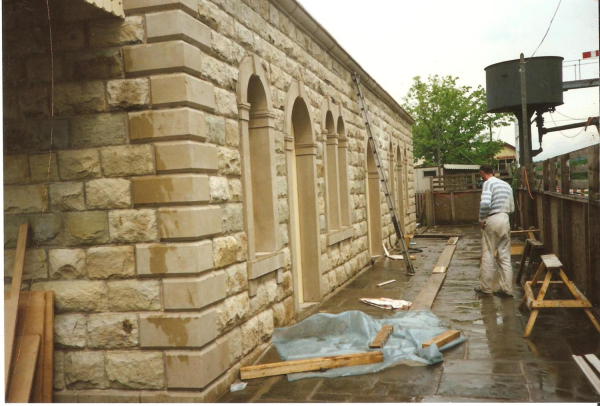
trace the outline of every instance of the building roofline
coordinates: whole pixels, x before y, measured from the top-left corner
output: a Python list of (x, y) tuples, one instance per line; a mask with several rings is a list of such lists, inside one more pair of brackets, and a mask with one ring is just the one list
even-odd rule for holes
[(313, 40), (325, 49), (328, 54), (351, 72), (356, 72), (360, 75), (361, 83), (384, 101), (389, 107), (412, 125), (415, 121), (405, 109), (384, 89), (346, 52), (326, 29), (310, 15), (304, 7), (295, 0), (270, 0), (277, 7)]

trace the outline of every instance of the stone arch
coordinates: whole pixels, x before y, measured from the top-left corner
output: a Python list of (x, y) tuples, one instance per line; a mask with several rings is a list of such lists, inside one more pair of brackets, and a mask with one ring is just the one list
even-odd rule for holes
[(321, 300), (320, 228), (319, 224), (316, 159), (317, 147), (313, 125), (314, 121), (308, 96), (302, 82), (293, 81), (287, 93), (284, 114), (284, 133), (286, 146), (288, 193), (290, 212), (290, 240), (296, 304), (308, 301), (316, 302)]
[(267, 79), (259, 59), (254, 55), (249, 55), (240, 64), (237, 92), (242, 156), (242, 181), (244, 197), (244, 220), (248, 241), (249, 261), (261, 256), (276, 251), (280, 248), (280, 242), (278, 226), (278, 209), (276, 188), (275, 155), (275, 115), (272, 107), (271, 94)]
[(327, 212), (326, 218), (328, 231), (332, 232), (341, 229), (340, 194), (339, 183), (340, 183), (338, 154), (339, 140), (338, 134), (336, 129), (337, 123), (337, 114), (339, 110), (330, 97), (326, 97), (322, 104), (321, 111), (321, 128), (326, 141), (324, 160), (324, 165), (326, 177), (326, 181), (325, 196)]
[(374, 155), (370, 144), (367, 139), (366, 156), (366, 180), (367, 190), (368, 212), (368, 220), (369, 244), (372, 256), (383, 255), (382, 243), (383, 239), (382, 232), (381, 204), (380, 187), (380, 183), (379, 176), (375, 162)]

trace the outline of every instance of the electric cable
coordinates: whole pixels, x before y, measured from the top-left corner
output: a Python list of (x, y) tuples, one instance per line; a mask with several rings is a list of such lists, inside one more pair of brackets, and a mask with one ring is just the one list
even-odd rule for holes
[(533, 53), (531, 57), (527, 59), (528, 60), (524, 62), (526, 63), (534, 56), (544, 41), (551, 27), (555, 17), (562, 2), (562, 0), (559, 0), (559, 2), (553, 16), (545, 33), (540, 43), (536, 49)]

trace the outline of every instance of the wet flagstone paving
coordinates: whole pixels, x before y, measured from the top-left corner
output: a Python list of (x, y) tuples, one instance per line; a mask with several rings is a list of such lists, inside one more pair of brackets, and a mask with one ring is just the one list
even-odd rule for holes
[[(245, 390), (226, 394), (217, 401), (230, 403), (339, 402), (600, 402), (600, 398), (572, 359), (571, 354), (580, 355), (590, 353), (600, 356), (600, 337), (580, 310), (549, 310), (539, 314), (530, 340), (522, 337), (529, 314), (518, 309), (524, 291), (515, 285), (515, 298), (477, 297), (472, 289), (477, 285), (479, 272), (480, 232), (476, 227), (436, 227), (427, 234), (461, 235), (444, 284), (437, 297), (432, 310), (437, 316), (465, 334), (468, 342), (444, 352), (444, 361), (436, 365), (415, 367), (400, 365), (376, 373), (342, 378), (314, 378), (288, 382), (286, 376), (281, 376), (250, 380)], [(384, 317), (391, 312), (361, 303), (360, 297), (388, 297), (413, 301), (428, 278), (447, 240), (415, 238), (416, 247), (425, 251), (415, 260), (416, 276), (405, 277), (402, 262), (379, 258), (372, 267), (311, 312), (339, 313), (350, 310), (359, 310), (375, 317)], [(257, 363), (277, 362), (281, 359), (272, 346)], [(395, 283), (376, 288), (376, 284), (395, 278)], [(513, 269), (519, 269), (515, 263), (521, 258), (513, 257)]]

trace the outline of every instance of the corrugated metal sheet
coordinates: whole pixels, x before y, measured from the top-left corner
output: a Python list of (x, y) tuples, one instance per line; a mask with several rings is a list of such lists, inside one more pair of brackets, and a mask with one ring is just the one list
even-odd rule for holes
[(455, 170), (479, 170), (480, 166), (478, 165), (455, 164), (454, 164), (445, 164), (443, 165), (444, 169)]
[(104, 10), (118, 17), (125, 18), (123, 7), (123, 0), (82, 0), (87, 3)]

